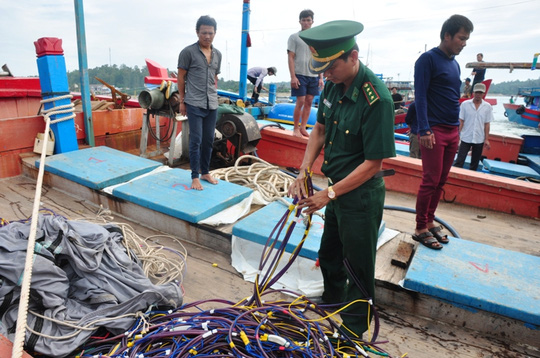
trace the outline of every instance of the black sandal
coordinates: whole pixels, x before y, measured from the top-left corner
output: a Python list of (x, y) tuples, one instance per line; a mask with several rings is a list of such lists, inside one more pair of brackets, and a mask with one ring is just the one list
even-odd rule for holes
[(413, 240), (418, 242), (427, 247), (434, 250), (439, 250), (443, 248), (442, 246), (432, 234), (428, 231), (417, 235), (413, 234), (412, 236)]
[(448, 244), (449, 242), (448, 236), (446, 235), (442, 235), (439, 233), (443, 230), (442, 226), (438, 226), (436, 227), (435, 227), (428, 229), (431, 234), (437, 239), (437, 241), (443, 244)]

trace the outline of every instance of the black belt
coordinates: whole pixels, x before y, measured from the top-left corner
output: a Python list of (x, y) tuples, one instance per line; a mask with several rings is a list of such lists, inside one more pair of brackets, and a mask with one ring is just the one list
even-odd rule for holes
[(385, 169), (387, 170), (382, 170), (376, 173), (372, 178), (379, 178), (389, 176), (391, 176), (395, 174), (395, 170), (393, 169)]

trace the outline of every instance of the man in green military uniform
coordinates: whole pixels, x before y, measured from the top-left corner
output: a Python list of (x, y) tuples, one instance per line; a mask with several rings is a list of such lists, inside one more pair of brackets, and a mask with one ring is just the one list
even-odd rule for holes
[[(343, 326), (348, 335), (359, 337), (368, 329), (373, 310), (375, 258), (378, 233), (383, 213), (385, 188), (381, 173), (383, 159), (395, 156), (394, 131), (394, 107), (392, 98), (384, 83), (359, 61), (358, 48), (354, 37), (363, 30), (363, 25), (353, 21), (333, 21), (301, 32), (300, 36), (310, 46), (312, 53), (310, 68), (313, 73), (323, 73), (327, 81), (321, 96), (316, 123), (310, 136), (298, 178), (289, 189), (289, 195), (301, 198), (298, 207), (306, 214), (310, 214), (326, 206), (324, 231), (319, 251), (319, 258), (324, 281), (323, 301), (327, 303), (354, 302), (342, 312)], [(303, 185), (305, 170), (310, 168), (324, 146), (324, 161), (321, 171), (328, 177), (329, 187), (308, 197)]]

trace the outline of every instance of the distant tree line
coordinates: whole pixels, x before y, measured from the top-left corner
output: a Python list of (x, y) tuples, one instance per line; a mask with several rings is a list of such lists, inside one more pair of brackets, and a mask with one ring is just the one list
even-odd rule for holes
[[(89, 84), (101, 84), (95, 77), (99, 78), (123, 92), (132, 95), (138, 95), (144, 88), (144, 77), (149, 75), (147, 68), (140, 68), (136, 66), (132, 68), (125, 65), (111, 65), (113, 66), (105, 65), (88, 70), (89, 80)], [(540, 87), (540, 78), (535, 80), (517, 81), (504, 82), (496, 84), (492, 84), (489, 91), (491, 94), (516, 95), (520, 87)], [(80, 79), (79, 70), (67, 72), (70, 91), (80, 91)], [(222, 90), (238, 93), (239, 87), (239, 82), (231, 80), (226, 81), (221, 78), (218, 83), (218, 88)], [(274, 84), (276, 84), (278, 93), (290, 92), (290, 82), (279, 82)], [(248, 96), (252, 89), (252, 85), (248, 82)]]
[(514, 81), (504, 82), (497, 84), (493, 84), (490, 86), (489, 93), (492, 94), (499, 94), (511, 96), (517, 94), (519, 88), (528, 87), (540, 87), (540, 78), (533, 80), (531, 79), (523, 81), (517, 81), (519, 80)]
[[(105, 65), (88, 70), (89, 84), (102, 84), (95, 78), (97, 77), (122, 92), (132, 95), (137, 94), (144, 89), (144, 77), (149, 75), (147, 68), (142, 69), (137, 66), (133, 68), (123, 65), (118, 66), (116, 65), (110, 66)], [(80, 81), (80, 73), (78, 69), (67, 73), (69, 88), (72, 91), (80, 91), (81, 86)]]
[[(138, 95), (144, 88), (144, 77), (149, 75), (147, 68), (142, 69), (137, 66), (133, 68), (123, 65), (118, 66), (116, 65), (111, 66), (107, 65), (103, 65), (92, 69), (88, 69), (89, 85), (100, 85), (101, 83), (95, 78), (97, 77), (104, 81), (118, 90), (127, 94), (134, 95)], [(77, 92), (81, 90), (79, 69), (67, 72), (69, 86), (70, 90)], [(220, 90), (228, 91), (238, 93), (239, 89), (239, 81), (234, 81), (230, 80), (226, 81), (221, 78), (218, 82), (218, 86)], [(290, 92), (290, 82), (276, 83), (277, 87), (277, 92)], [(248, 95), (252, 90), (252, 84), (248, 82)]]

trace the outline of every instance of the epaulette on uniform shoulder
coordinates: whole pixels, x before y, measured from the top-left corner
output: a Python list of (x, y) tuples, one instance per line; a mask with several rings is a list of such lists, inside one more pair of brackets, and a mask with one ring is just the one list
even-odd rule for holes
[(379, 96), (371, 82), (367, 81), (369, 82), (365, 82), (362, 86), (363, 91), (367, 101), (370, 106), (380, 99), (380, 96)]

